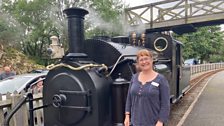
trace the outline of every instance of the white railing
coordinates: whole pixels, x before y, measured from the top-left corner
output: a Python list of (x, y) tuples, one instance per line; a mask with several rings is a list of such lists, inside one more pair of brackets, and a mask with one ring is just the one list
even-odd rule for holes
[(205, 64), (193, 65), (190, 67), (191, 75), (193, 75), (199, 73), (205, 72), (213, 70), (222, 69), (224, 68), (224, 63), (208, 63), (210, 64)]

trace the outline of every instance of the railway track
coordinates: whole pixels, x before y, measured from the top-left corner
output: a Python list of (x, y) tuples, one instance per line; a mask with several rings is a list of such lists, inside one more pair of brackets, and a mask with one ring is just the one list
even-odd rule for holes
[(221, 70), (216, 70), (208, 72), (201, 74), (194, 78), (190, 81), (190, 88), (185, 92), (183, 97), (176, 103), (171, 105), (171, 110), (169, 122), (167, 125), (168, 126), (176, 126), (190, 106), (197, 96), (202, 89), (204, 85), (208, 80), (211, 76), (218, 72), (223, 71), (224, 69), (219, 69)]
[(221, 70), (217, 70), (206, 72), (190, 80), (190, 87), (184, 94), (184, 95), (188, 93), (190, 91), (196, 86), (204, 80), (214, 74), (223, 70), (224, 70), (224, 69), (219, 69)]

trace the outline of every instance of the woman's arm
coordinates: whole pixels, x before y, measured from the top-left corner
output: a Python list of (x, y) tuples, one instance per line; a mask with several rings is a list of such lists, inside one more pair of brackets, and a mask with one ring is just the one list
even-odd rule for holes
[(124, 126), (130, 126), (130, 113), (126, 112), (125, 115), (125, 117)]
[(163, 123), (165, 122), (169, 122), (168, 121), (170, 110), (170, 91), (169, 84), (167, 80), (164, 76), (162, 76), (160, 84), (160, 108), (159, 117), (159, 121)]
[(131, 100), (132, 101), (130, 92), (133, 81), (134, 76), (133, 76), (130, 82), (127, 96), (125, 110), (125, 117), (124, 124), (125, 126), (129, 126), (130, 125), (130, 121), (131, 107), (131, 102), (132, 104)]

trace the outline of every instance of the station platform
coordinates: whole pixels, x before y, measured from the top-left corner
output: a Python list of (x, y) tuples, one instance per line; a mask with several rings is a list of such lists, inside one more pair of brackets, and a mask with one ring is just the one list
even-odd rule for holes
[(221, 71), (212, 76), (205, 85), (199, 95), (192, 104), (184, 116), (185, 117), (184, 119), (182, 118), (180, 122), (179, 122), (177, 126), (224, 126), (224, 71)]

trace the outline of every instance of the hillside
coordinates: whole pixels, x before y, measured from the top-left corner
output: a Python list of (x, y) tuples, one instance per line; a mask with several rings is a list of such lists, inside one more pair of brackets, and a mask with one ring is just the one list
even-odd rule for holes
[(44, 66), (39, 65), (35, 63), (35, 62), (31, 60), (21, 52), (13, 48), (8, 47), (6, 48), (2, 48), (4, 47), (0, 45), (0, 72), (2, 68), (5, 65), (11, 65), (12, 70), (16, 72), (18, 74), (26, 73), (35, 69), (44, 69)]

